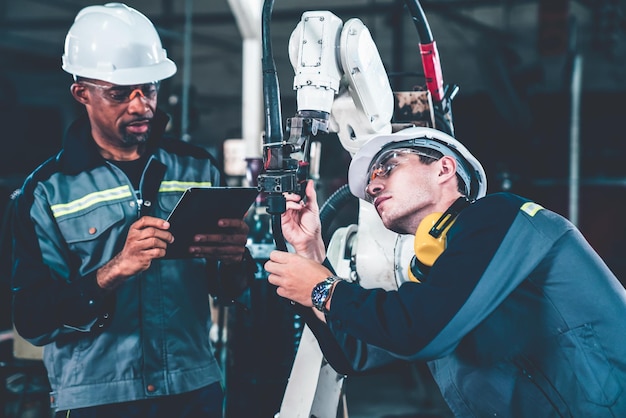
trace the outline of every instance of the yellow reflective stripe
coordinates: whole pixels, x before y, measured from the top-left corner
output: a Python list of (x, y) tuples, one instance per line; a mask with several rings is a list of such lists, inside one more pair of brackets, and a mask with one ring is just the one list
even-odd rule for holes
[(133, 196), (133, 193), (127, 185), (92, 193), (91, 193), (81, 198), (68, 203), (52, 205), (51, 208), (54, 217), (57, 218), (81, 211), (99, 203), (104, 202), (117, 200)]
[(520, 209), (532, 217), (539, 211), (544, 208), (540, 205), (533, 202), (527, 202), (522, 205)]
[(176, 181), (163, 181), (160, 186), (159, 192), (173, 192), (175, 191), (180, 192), (184, 192), (187, 188), (192, 187), (211, 187), (213, 182), (207, 181), (208, 182)]

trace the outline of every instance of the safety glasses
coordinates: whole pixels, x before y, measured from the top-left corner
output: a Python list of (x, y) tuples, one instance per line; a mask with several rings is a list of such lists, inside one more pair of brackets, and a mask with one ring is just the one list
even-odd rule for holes
[(367, 192), (369, 183), (378, 178), (388, 178), (396, 167), (407, 162), (408, 160), (408, 155), (412, 154), (427, 158), (433, 161), (437, 161), (437, 158), (413, 148), (395, 148), (381, 153), (373, 162), (368, 172), (368, 182), (365, 191), (365, 195), (369, 201), (370, 194)]
[(368, 182), (370, 182), (377, 178), (387, 178), (395, 167), (407, 161), (407, 155), (412, 154), (429, 158), (433, 161), (437, 161), (437, 158), (415, 149), (405, 148), (397, 148), (384, 152), (379, 156), (376, 159), (371, 166), (368, 172)]
[(139, 85), (127, 86), (121, 86), (117, 85), (107, 86), (83, 80), (80, 80), (78, 83), (96, 88), (101, 92), (101, 96), (110, 102), (116, 104), (128, 103), (136, 97), (144, 98), (150, 101), (155, 100), (157, 96), (159, 88), (159, 82), (148, 83)]

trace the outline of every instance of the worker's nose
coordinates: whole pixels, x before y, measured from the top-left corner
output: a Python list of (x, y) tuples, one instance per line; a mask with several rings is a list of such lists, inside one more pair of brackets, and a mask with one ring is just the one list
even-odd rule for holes
[(377, 178), (373, 180), (367, 185), (365, 190), (366, 196), (371, 203), (375, 198), (384, 188), (384, 186), (383, 181)]
[[(137, 94), (133, 92), (130, 96), (130, 100), (128, 103), (128, 109), (130, 113), (145, 113), (146, 109), (150, 108), (150, 101), (147, 97), (142, 94)], [(141, 91), (137, 89), (136, 91)]]

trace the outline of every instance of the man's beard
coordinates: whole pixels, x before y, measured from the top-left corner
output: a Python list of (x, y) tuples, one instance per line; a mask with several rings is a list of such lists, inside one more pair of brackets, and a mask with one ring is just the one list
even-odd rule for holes
[(148, 129), (145, 133), (139, 134), (128, 133), (123, 127), (122, 132), (122, 144), (129, 147), (147, 143), (151, 130), (151, 127), (148, 127)]

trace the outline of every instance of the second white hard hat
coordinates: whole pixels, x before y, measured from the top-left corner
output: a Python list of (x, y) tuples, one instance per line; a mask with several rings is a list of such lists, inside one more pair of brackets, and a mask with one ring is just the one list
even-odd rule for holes
[(383, 151), (396, 148), (406, 148), (419, 147), (433, 149), (457, 159), (457, 171), (466, 183), (467, 197), (472, 201), (485, 196), (487, 185), (487, 180), (485, 172), (481, 164), (469, 151), (464, 145), (450, 135), (436, 129), (424, 127), (412, 127), (390, 134), (375, 135), (358, 150), (350, 163), (348, 175), (349, 187), (352, 194), (361, 199), (366, 199), (365, 190), (369, 182), (368, 175), (369, 170), (375, 158)]
[(132, 85), (159, 81), (175, 74), (177, 69), (175, 63), (168, 58), (155, 27), (145, 15), (122, 3), (108, 3), (104, 5), (88, 6), (79, 11), (66, 37), (62, 69), (75, 76), (106, 81), (118, 85)]

